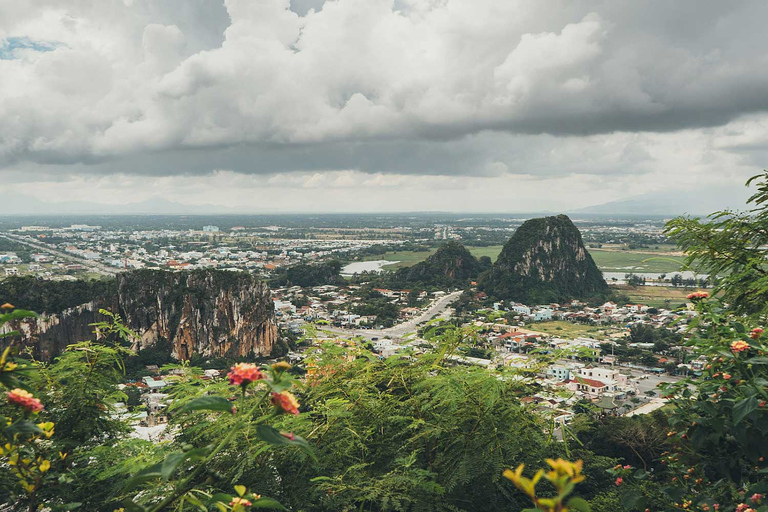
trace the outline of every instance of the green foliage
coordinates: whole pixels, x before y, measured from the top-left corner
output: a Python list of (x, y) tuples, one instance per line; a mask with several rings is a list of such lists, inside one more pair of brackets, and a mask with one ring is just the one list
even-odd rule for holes
[(41, 280), (31, 276), (12, 276), (0, 281), (0, 303), (8, 302), (14, 305), (38, 312), (52, 314), (95, 300), (109, 296), (116, 291), (115, 280), (93, 280), (59, 281)]
[(301, 264), (289, 267), (283, 271), (279, 272), (271, 282), (274, 286), (292, 286), (311, 287), (323, 285), (336, 285), (343, 284), (344, 280), (340, 275), (340, 271), (342, 266), (340, 261), (332, 260), (316, 264)]
[(768, 269), (765, 264), (768, 253), (768, 171), (749, 179), (746, 185), (756, 184), (757, 190), (748, 201), (754, 208), (745, 212), (726, 210), (712, 213), (706, 221), (697, 218), (679, 217), (668, 223), (666, 229), (667, 236), (676, 242), (687, 255), (686, 265), (704, 273), (721, 278), (714, 292), (721, 292), (724, 298), (738, 313), (761, 314), (768, 312)]
[(478, 277), (484, 267), (464, 246), (457, 242), (451, 241), (439, 247), (436, 252), (423, 261), (412, 266), (399, 269), (394, 275), (387, 277), (387, 285), (398, 289), (407, 288), (447, 288), (467, 285), (470, 280)]
[(652, 477), (629, 466), (612, 470), (618, 478), (628, 480), (623, 503), (630, 510), (683, 508), (712, 511), (716, 502), (720, 510), (767, 509), (759, 497), (768, 491), (768, 445), (765, 441), (768, 431), (768, 347), (758, 322), (764, 319), (759, 314), (766, 311), (765, 249), (765, 223), (768, 216), (768, 173), (751, 179), (758, 181), (758, 192), (750, 199), (757, 207), (748, 213), (721, 212), (712, 215), (708, 224), (689, 218), (678, 218), (668, 224), (668, 232), (689, 254), (688, 263), (722, 277), (718, 290), (723, 300), (709, 298), (707, 292), (698, 292), (689, 296), (697, 312), (690, 322), (686, 344), (693, 353), (707, 359), (702, 378), (684, 380), (663, 386), (661, 392), (670, 402), (668, 441), (669, 449), (656, 461), (657, 467)]

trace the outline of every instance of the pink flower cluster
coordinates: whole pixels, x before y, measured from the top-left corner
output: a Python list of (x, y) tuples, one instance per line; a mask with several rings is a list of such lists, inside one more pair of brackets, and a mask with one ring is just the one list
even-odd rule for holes
[(709, 297), (709, 292), (697, 291), (687, 295), (688, 300), (699, 300), (704, 299)]
[(759, 339), (764, 331), (762, 328), (753, 328), (750, 334), (750, 338), (754, 340)]
[(20, 388), (17, 388), (7, 393), (7, 398), (10, 403), (21, 406), (31, 412), (36, 413), (42, 411), (44, 407), (40, 400), (35, 398), (32, 394)]
[(756, 512), (750, 506), (744, 503), (737, 505), (736, 510), (736, 512)]
[(236, 385), (245, 386), (249, 383), (264, 379), (265, 376), (255, 364), (247, 363), (239, 363), (233, 366), (227, 376), (231, 385)]
[(299, 404), (294, 395), (289, 392), (285, 391), (280, 393), (272, 393), (271, 401), (273, 405), (281, 409), (287, 413), (296, 415), (300, 414), (298, 409)]
[(748, 350), (750, 346), (747, 342), (740, 340), (733, 342), (730, 347), (732, 352), (735, 354), (741, 352)]

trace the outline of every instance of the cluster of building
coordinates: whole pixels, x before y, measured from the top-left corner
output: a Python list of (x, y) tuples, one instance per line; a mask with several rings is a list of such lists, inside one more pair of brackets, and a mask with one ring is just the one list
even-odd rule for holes
[[(556, 320), (560, 320), (593, 325), (608, 325), (612, 324), (629, 325), (636, 323), (644, 323), (656, 327), (668, 327), (679, 320), (681, 316), (688, 317), (695, 316), (696, 312), (692, 310), (670, 310), (662, 308), (654, 308), (640, 304), (626, 304), (620, 306), (610, 301), (596, 307), (591, 307), (584, 303), (576, 300), (566, 304), (553, 303), (544, 305), (529, 306), (513, 302), (498, 302), (493, 304), (494, 311), (511, 312), (516, 314), (516, 319), (523, 323)], [(485, 298), (483, 292), (478, 292), (478, 296), (481, 300)]]
[[(74, 262), (97, 262), (111, 269), (137, 269), (141, 268), (182, 269), (215, 268), (223, 269), (268, 272), (299, 263), (327, 259), (386, 243), (390, 245), (399, 243), (391, 240), (343, 239), (295, 239), (274, 237), (279, 227), (269, 226), (255, 231), (237, 226), (223, 232), (218, 226), (206, 225), (200, 230), (106, 230), (99, 226), (73, 225), (65, 228), (52, 228), (44, 226), (24, 226), (9, 232), (15, 239), (49, 249), (61, 259), (70, 254)], [(21, 262), (14, 253), (0, 255), (0, 263)], [(10, 273), (19, 273), (18, 269)]]
[[(287, 328), (295, 332), (300, 331), (302, 323), (313, 322), (343, 328), (377, 327), (377, 315), (357, 315), (354, 310), (365, 301), (358, 295), (362, 287), (358, 285), (337, 286), (333, 285), (323, 285), (310, 288), (303, 288), (299, 286), (276, 288), (272, 290), (272, 295), (279, 327)], [(411, 290), (402, 290), (374, 289), (399, 308), (399, 320), (405, 320), (421, 313), (421, 307), (409, 306), (408, 297)], [(430, 294), (423, 290), (418, 295), (419, 303), (445, 295), (440, 291)]]

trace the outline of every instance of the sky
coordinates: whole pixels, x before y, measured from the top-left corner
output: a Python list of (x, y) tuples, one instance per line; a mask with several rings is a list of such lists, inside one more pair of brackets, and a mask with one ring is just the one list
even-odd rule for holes
[(235, 212), (362, 212), (395, 211), (517, 212), (568, 211), (622, 200), (643, 209), (643, 201), (662, 200), (676, 211), (699, 212), (702, 208), (740, 207), (748, 194), (743, 183), (768, 165), (768, 39), (765, 35), (768, 1), (679, 1), (353, 0), (0, 0), (0, 213), (43, 204), (66, 213), (74, 201), (113, 204), (168, 201)]

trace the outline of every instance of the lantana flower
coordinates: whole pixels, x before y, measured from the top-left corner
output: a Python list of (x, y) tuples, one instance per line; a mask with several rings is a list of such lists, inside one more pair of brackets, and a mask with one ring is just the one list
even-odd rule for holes
[(227, 376), (231, 385), (247, 386), (249, 383), (264, 379), (265, 375), (260, 370), (257, 365), (250, 363), (239, 363), (233, 366)]
[(762, 328), (755, 328), (751, 330), (750, 337), (752, 339), (759, 339), (764, 331)]
[(7, 393), (7, 398), (10, 403), (21, 406), (30, 412), (35, 413), (42, 411), (44, 407), (42, 403), (30, 393), (20, 388), (17, 388)]
[(697, 291), (687, 295), (688, 300), (699, 300), (704, 299), (709, 297), (709, 293), (707, 292), (701, 291)]
[(286, 391), (278, 393), (273, 392), (271, 400), (273, 405), (281, 409), (287, 413), (297, 415), (299, 414), (298, 408), (299, 404), (294, 395)]
[(239, 505), (243, 507), (248, 507), (252, 506), (252, 503), (248, 500), (244, 498), (239, 497), (235, 497), (230, 501), (229, 505), (233, 507)]
[(747, 342), (740, 340), (736, 341), (735, 341), (731, 344), (730, 348), (732, 352), (737, 353), (742, 352), (747, 350), (751, 347), (750, 346)]

